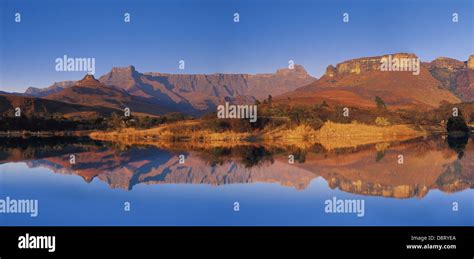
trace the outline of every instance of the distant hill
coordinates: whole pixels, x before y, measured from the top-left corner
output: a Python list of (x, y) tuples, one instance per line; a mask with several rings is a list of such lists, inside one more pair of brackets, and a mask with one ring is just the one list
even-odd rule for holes
[(59, 92), (66, 88), (74, 85), (76, 81), (65, 81), (61, 82), (56, 82), (52, 85), (48, 87), (44, 88), (29, 87), (25, 92), (26, 97), (27, 96), (36, 97), (42, 97)]
[(15, 108), (19, 107), (22, 114), (27, 116), (46, 117), (56, 115), (60, 115), (69, 118), (91, 118), (100, 116), (102, 117), (109, 116), (114, 112), (122, 112), (112, 108), (89, 106), (85, 105), (71, 104), (53, 100), (49, 100), (38, 98), (14, 95), (8, 94), (9, 95), (0, 94), (0, 115), (5, 116), (13, 116)]
[(126, 107), (131, 109), (132, 113), (158, 115), (166, 113), (171, 111), (153, 100), (146, 98), (131, 95), (124, 90), (113, 86), (107, 86), (101, 83), (91, 75), (87, 75), (81, 80), (76, 82), (75, 85), (64, 89), (60, 91), (46, 96), (45, 99), (58, 101), (73, 104), (96, 107), (101, 107), (118, 110), (119, 110), (121, 115)]

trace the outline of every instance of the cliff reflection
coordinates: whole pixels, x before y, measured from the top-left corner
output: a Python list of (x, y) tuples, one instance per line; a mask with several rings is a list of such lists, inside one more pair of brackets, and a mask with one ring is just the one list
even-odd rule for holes
[[(258, 183), (256, 182), (274, 183), (302, 190), (306, 188), (314, 178), (323, 177), (331, 188), (358, 194), (398, 198), (423, 197), (431, 190), (438, 189), (446, 193), (456, 192), (474, 187), (474, 145), (472, 139), (466, 138), (459, 139), (432, 137), (393, 143), (382, 143), (353, 148), (327, 150), (319, 144), (303, 148), (295, 146), (270, 143), (246, 143), (241, 145), (225, 146), (214, 145), (209, 147), (192, 143), (178, 143), (164, 147), (135, 145), (131, 146), (110, 144), (83, 138), (73, 138), (23, 139), (3, 138), (0, 147), (0, 163), (25, 162), (30, 168), (41, 167), (47, 168), (56, 173), (80, 175), (87, 183), (96, 178), (114, 188), (130, 190), (137, 184), (207, 184), (214, 185)], [(71, 162), (71, 155), (75, 156), (75, 164)], [(399, 163), (400, 155), (403, 155), (403, 163)], [(290, 154), (295, 163), (289, 163)], [(180, 154), (184, 159), (184, 163), (180, 163)]]

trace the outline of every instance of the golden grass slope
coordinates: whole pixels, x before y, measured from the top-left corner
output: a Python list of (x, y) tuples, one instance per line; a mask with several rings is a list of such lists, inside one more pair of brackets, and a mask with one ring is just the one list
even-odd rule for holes
[(293, 129), (278, 128), (266, 132), (258, 133), (242, 133), (230, 131), (220, 132), (215, 132), (199, 127), (200, 121), (185, 121), (144, 130), (128, 129), (123, 129), (119, 131), (109, 132), (94, 132), (90, 134), (91, 138), (99, 140), (120, 142), (130, 144), (142, 144), (165, 143), (171, 141), (194, 141), (210, 143), (213, 142), (219, 145), (229, 145), (229, 143), (239, 143), (248, 142), (249, 139), (256, 139), (262, 141), (269, 141), (274, 142), (283, 141), (303, 148), (308, 147), (316, 143), (322, 144), (328, 150), (337, 148), (352, 147), (356, 147), (362, 145), (394, 141), (399, 141), (427, 135), (426, 132), (417, 130), (405, 125), (381, 126), (368, 125), (355, 122), (348, 124), (342, 124), (327, 121), (320, 130), (316, 130), (306, 125), (301, 125)]

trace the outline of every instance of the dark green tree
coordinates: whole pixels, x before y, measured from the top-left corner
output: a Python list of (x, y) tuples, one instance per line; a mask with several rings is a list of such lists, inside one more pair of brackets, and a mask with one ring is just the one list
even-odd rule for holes
[(272, 95), (268, 95), (268, 103), (271, 107), (272, 103)]
[(386, 105), (384, 101), (383, 101), (381, 97), (377, 96), (375, 96), (375, 102), (378, 109), (386, 109)]
[(447, 131), (450, 132), (460, 132), (469, 133), (470, 131), (469, 127), (461, 116), (455, 116), (457, 117), (451, 116), (448, 120), (446, 126)]

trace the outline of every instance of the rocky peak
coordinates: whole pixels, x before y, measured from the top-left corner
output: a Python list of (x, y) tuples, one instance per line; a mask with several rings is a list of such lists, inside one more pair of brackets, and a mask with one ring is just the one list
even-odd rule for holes
[(308, 76), (309, 78), (309, 75), (303, 66), (295, 64), (293, 68), (294, 69), (286, 68), (278, 69), (276, 72), (277, 75), (284, 76), (291, 75), (304, 76)]
[(126, 67), (114, 67), (109, 73), (105, 74), (99, 78), (99, 81), (106, 85), (110, 85), (118, 87), (127, 90), (133, 88), (137, 83), (141, 74), (137, 71), (136, 71), (134, 66), (131, 65)]
[(103, 86), (103, 84), (99, 82), (99, 81), (95, 79), (93, 75), (89, 74), (87, 74), (84, 78), (76, 82), (76, 85), (79, 86)]
[(326, 68), (326, 72), (325, 74), (330, 77), (334, 77), (336, 75), (337, 71), (335, 67), (331, 65), (330, 65)]
[(33, 87), (28, 87), (26, 91), (25, 90), (25, 94), (30, 95), (34, 95), (39, 93), (40, 91), (41, 93), (41, 88)]

